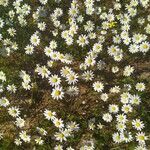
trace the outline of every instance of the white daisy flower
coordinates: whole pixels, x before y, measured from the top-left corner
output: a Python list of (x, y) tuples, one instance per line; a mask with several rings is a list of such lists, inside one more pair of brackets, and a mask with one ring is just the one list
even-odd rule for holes
[(127, 116), (123, 114), (119, 114), (116, 116), (116, 120), (121, 123), (126, 123), (127, 121)]
[(44, 115), (47, 120), (54, 120), (56, 115), (56, 112), (52, 112), (52, 111), (46, 109), (44, 112)]
[(132, 121), (132, 124), (135, 129), (141, 131), (144, 127), (144, 126), (143, 122), (139, 119), (136, 119)]
[(149, 138), (145, 135), (146, 134), (142, 132), (138, 132), (136, 135), (136, 141), (140, 142), (139, 143), (139, 144), (144, 145), (146, 140)]
[(49, 79), (49, 81), (50, 85), (55, 86), (56, 86), (60, 85), (61, 81), (61, 79), (57, 76), (59, 75), (52, 75)]
[(20, 115), (20, 111), (19, 108), (15, 107), (12, 107), (8, 108), (8, 110), (9, 115), (11, 115), (13, 117), (18, 117)]
[(24, 127), (25, 123), (25, 120), (19, 117), (18, 117), (15, 122), (17, 124), (15, 125), (21, 128)]
[(110, 113), (114, 113), (114, 114), (118, 113), (119, 109), (118, 105), (112, 104), (110, 104), (109, 107), (109, 111)]
[(77, 41), (78, 45), (82, 47), (83, 47), (89, 43), (88, 39), (86, 35), (80, 35)]
[(40, 38), (39, 37), (36, 33), (31, 36), (30, 41), (33, 46), (38, 46), (40, 43)]
[(0, 97), (0, 106), (6, 107), (10, 104), (7, 98), (6, 97), (2, 97), (1, 99)]
[(74, 73), (71, 73), (66, 76), (66, 81), (67, 79), (68, 84), (73, 84), (73, 85), (77, 83), (78, 79), (78, 75)]
[(98, 81), (96, 82), (94, 82), (93, 85), (94, 90), (98, 92), (102, 92), (104, 88), (104, 86), (102, 82)]
[(63, 120), (55, 118), (53, 121), (54, 125), (58, 128), (63, 128), (64, 126)]
[(19, 133), (19, 137), (25, 142), (29, 143), (31, 139), (31, 136), (26, 134), (28, 133), (26, 131), (22, 131)]
[(62, 99), (64, 96), (64, 91), (63, 93), (62, 87), (55, 87), (52, 91), (51, 96), (52, 94), (52, 98), (57, 99), (55, 100)]
[(113, 121), (111, 120), (113, 119), (111, 114), (110, 113), (106, 113), (102, 115), (104, 116), (102, 117), (104, 121), (109, 122)]
[(36, 144), (41, 145), (43, 145), (44, 141), (44, 139), (43, 141), (41, 137), (37, 137), (35, 140)]
[(137, 83), (135, 86), (136, 90), (140, 91), (144, 91), (145, 89), (145, 84), (143, 83)]

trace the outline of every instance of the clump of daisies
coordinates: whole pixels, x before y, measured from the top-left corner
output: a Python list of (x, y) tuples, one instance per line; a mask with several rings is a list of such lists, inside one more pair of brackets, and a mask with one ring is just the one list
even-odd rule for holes
[(63, 120), (60, 118), (61, 119), (57, 118), (56, 113), (57, 112), (53, 112), (49, 110), (45, 110), (44, 113), (45, 118), (48, 120), (52, 121), (52, 122), (56, 128), (58, 128), (59, 131), (54, 134), (55, 139), (60, 142), (67, 141), (67, 137), (68, 138), (71, 136), (73, 136), (73, 132), (78, 131), (79, 129), (79, 125), (75, 122), (69, 122), (65, 125)]
[[(38, 145), (43, 145), (47, 142), (47, 138), (51, 137), (55, 144), (52, 143), (52, 149), (57, 150), (72, 150), (76, 149), (83, 150), (95, 150), (97, 141), (96, 142), (95, 133), (104, 132), (108, 127), (110, 132), (112, 126), (112, 140), (113, 144), (125, 144), (129, 146), (131, 142), (135, 142), (137, 145), (134, 150), (147, 149), (146, 147), (148, 136), (144, 131), (145, 127), (144, 120), (137, 114), (143, 99), (141, 94), (147, 90), (147, 86), (141, 79), (135, 78), (137, 66), (133, 62), (137, 57), (141, 58), (148, 55), (150, 48), (149, 36), (150, 32), (150, 15), (143, 17), (138, 17), (140, 10), (148, 12), (149, 0), (133, 0), (126, 2), (122, 2), (119, 0), (115, 0), (110, 8), (103, 7), (103, 3), (99, 0), (88, 0), (82, 1), (74, 0), (66, 2), (68, 5), (63, 4), (63, 0), (56, 0), (52, 1), (44, 0), (38, 0), (36, 3), (32, 2), (25, 2), (22, 0), (16, 0), (12, 2), (8, 0), (0, 0), (0, 8), (2, 7), (7, 10), (0, 18), (0, 44), (1, 54), (9, 58), (14, 51), (27, 59), (26, 64), (30, 59), (32, 62), (29, 69), (27, 65), (19, 70), (18, 79), (18, 83), (12, 83), (8, 76), (7, 80), (6, 74), (0, 69), (0, 92), (2, 95), (0, 98), (0, 107), (6, 110), (12, 119), (17, 131), (16, 133), (17, 137), (14, 139), (14, 143), (18, 146), (28, 143)], [(83, 119), (86, 123), (77, 123), (75, 115), (60, 112), (58, 116), (57, 111), (64, 111), (60, 108), (57, 110), (52, 111), (51, 106), (44, 106), (43, 110), (35, 110), (33, 114), (37, 112), (43, 115), (41, 123), (35, 127), (34, 133), (31, 133), (26, 122), (26, 114), (22, 114), (22, 108), (12, 100), (12, 95), (18, 94), (21, 89), (33, 97), (34, 87), (34, 82), (44, 83), (38, 89), (44, 93), (42, 88), (45, 86), (50, 94), (49, 102), (53, 99), (57, 104), (66, 105), (66, 101), (73, 105), (72, 102), (83, 96), (82, 86), (86, 85), (86, 91), (87, 101), (89, 95), (92, 94), (97, 98), (96, 102), (98, 107), (102, 106), (102, 112), (97, 113), (97, 106), (95, 112), (90, 112), (93, 119)], [(82, 126), (85, 131), (89, 131), (89, 137), (85, 140), (80, 139), (77, 148), (73, 145), (69, 145), (71, 139), (76, 138), (76, 132), (82, 132)], [(86, 105), (84, 99), (81, 105), (87, 107), (93, 107), (90, 100), (90, 106)], [(49, 133), (50, 125), (54, 128), (54, 133)], [(43, 119), (49, 126), (42, 126)], [(82, 117), (77, 116), (78, 120), (82, 121)], [(73, 110), (69, 113), (77, 112)], [(76, 104), (80, 107), (80, 104)], [(80, 59), (77, 58), (79, 55)]]

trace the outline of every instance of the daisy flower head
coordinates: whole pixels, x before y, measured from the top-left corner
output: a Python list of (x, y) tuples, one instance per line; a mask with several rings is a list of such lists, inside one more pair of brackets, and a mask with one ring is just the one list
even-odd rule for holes
[(102, 92), (104, 88), (104, 86), (102, 82), (98, 81), (97, 81), (93, 83), (93, 86), (94, 90), (98, 92)]
[(113, 46), (108, 47), (108, 54), (111, 56), (115, 56), (120, 50), (118, 46), (117, 46), (111, 45)]
[(49, 81), (50, 85), (55, 86), (59, 86), (61, 82), (61, 79), (57, 76), (59, 75), (52, 75), (51, 77), (50, 75)]
[(46, 66), (41, 66), (43, 67), (39, 67), (38, 72), (38, 74), (42, 76), (42, 78), (48, 78), (51, 73), (50, 72)]
[(33, 54), (34, 50), (34, 47), (31, 45), (27, 45), (25, 48), (25, 53), (29, 55)]
[(114, 56), (114, 60), (118, 62), (120, 62), (122, 59), (123, 58), (123, 54), (119, 52), (120, 53), (115, 54)]
[(54, 133), (56, 134), (54, 135), (57, 141), (58, 141), (62, 142), (67, 140), (66, 137), (63, 132), (56, 132), (58, 133)]
[(79, 46), (83, 47), (89, 43), (88, 38), (86, 35), (80, 35), (78, 38), (77, 42)]
[(41, 137), (37, 137), (35, 140), (36, 144), (41, 145), (43, 145), (44, 141), (44, 139), (43, 141)]
[(70, 74), (73, 73), (72, 69), (66, 66), (64, 68), (63, 66), (60, 72), (62, 77), (68, 77), (66, 76)]
[(102, 93), (100, 97), (105, 103), (108, 99), (108, 94), (104, 93)]
[(144, 91), (145, 89), (145, 84), (143, 83), (137, 83), (135, 86), (136, 90), (140, 91)]
[(117, 73), (119, 71), (119, 67), (118, 66), (114, 66), (113, 68), (112, 66), (112, 71), (113, 73)]
[(117, 121), (121, 123), (126, 123), (127, 121), (127, 116), (123, 114), (118, 114), (116, 117)]
[(6, 76), (4, 72), (2, 71), (0, 71), (0, 79), (2, 82), (6, 81)]
[(106, 63), (104, 61), (100, 60), (97, 62), (97, 68), (98, 70), (102, 70), (106, 67)]
[(130, 99), (130, 103), (134, 105), (139, 105), (141, 102), (141, 97), (140, 99), (139, 95), (132, 95)]
[(111, 114), (110, 113), (106, 113), (102, 115), (104, 116), (102, 117), (104, 121), (109, 122), (113, 121), (111, 120), (113, 119)]
[(121, 110), (126, 114), (130, 112), (132, 112), (133, 109), (131, 105), (129, 104), (125, 104), (123, 105)]
[(13, 117), (18, 117), (20, 115), (20, 111), (19, 108), (15, 107), (12, 107), (8, 108), (8, 110), (9, 115), (11, 115)]
[(133, 87), (129, 84), (124, 84), (124, 87), (123, 87), (125, 91), (130, 91), (132, 88)]
[(109, 112), (114, 114), (118, 113), (119, 109), (118, 105), (112, 104), (110, 104), (109, 107)]
[(63, 120), (61, 119), (54, 118), (53, 122), (56, 127), (59, 128), (63, 128), (64, 126)]
[(75, 73), (73, 72), (71, 73), (66, 76), (66, 81), (67, 79), (68, 84), (73, 84), (73, 85), (77, 83), (78, 79), (78, 75)]
[(134, 34), (132, 38), (132, 41), (137, 44), (141, 43), (143, 41), (143, 37), (142, 34)]
[(79, 66), (81, 70), (87, 70), (88, 66), (84, 63), (81, 63), (80, 66)]
[(100, 43), (95, 43), (93, 46), (93, 51), (97, 52), (101, 52), (102, 50), (102, 44)]
[(49, 47), (53, 50), (57, 48), (57, 42), (53, 40), (49, 43)]
[(139, 51), (145, 53), (149, 51), (150, 47), (150, 43), (145, 41), (146, 42), (142, 42), (139, 47)]
[(113, 42), (116, 44), (120, 44), (121, 42), (121, 37), (118, 35), (114, 36), (113, 37)]
[(133, 54), (134, 53), (140, 52), (139, 51), (139, 45), (137, 44), (130, 44), (129, 48), (129, 52)]
[(55, 51), (51, 51), (50, 54), (49, 54), (51, 59), (55, 61), (59, 60), (59, 57), (58, 57), (60, 53)]
[(118, 122), (116, 126), (117, 130), (121, 132), (123, 132), (126, 128), (126, 127), (125, 123)]
[(14, 37), (16, 34), (16, 30), (14, 28), (10, 28), (7, 30), (10, 36)]
[[(148, 3), (150, 0), (114, 0), (110, 6), (100, 0), (70, 0), (66, 1), (58, 0), (31, 0), (31, 3), (27, 0), (0, 0), (0, 10), (2, 7), (2, 14), (0, 18), (0, 54), (2, 54), (2, 62), (0, 57), (1, 70), (6, 69), (6, 74), (0, 70), (0, 106), (5, 116), (5, 109), (17, 132), (13, 134), (18, 133), (18, 138), (14, 138), (14, 143), (18, 146), (24, 147), (31, 142), (31, 147), (43, 148), (48, 147), (55, 150), (88, 150), (101, 149), (97, 147), (98, 137), (93, 133), (106, 130), (111, 133), (112, 139), (104, 137), (108, 135), (101, 135), (105, 140), (106, 138), (111, 141), (102, 141), (100, 145), (102, 149), (107, 149), (104, 144), (108, 144), (109, 149), (113, 148), (113, 142), (118, 149), (130, 147), (130, 143), (133, 149), (134, 143), (129, 142), (137, 142), (138, 146), (135, 150), (145, 149), (147, 137), (143, 130), (147, 127), (142, 120), (138, 118), (133, 119), (138, 113), (139, 104), (141, 103), (145, 92), (149, 90), (143, 81), (146, 80), (147, 74), (139, 75), (143, 72), (138, 69), (138, 62), (147, 66), (148, 54), (150, 47), (149, 37), (150, 33), (150, 19)], [(36, 109), (32, 109), (26, 114), (22, 114), (19, 106), (12, 106), (17, 102), (19, 93), (25, 101), (18, 102), (24, 107), (27, 104), (31, 105), (31, 100), (39, 96), (43, 99), (47, 93), (46, 97), (50, 96), (50, 101), (46, 103), (47, 107), (43, 111)], [(41, 119), (40, 127), (35, 127), (36, 130), (32, 132), (32, 125), (29, 124), (33, 114), (28, 115), (35, 110), (39, 115), (44, 117), (35, 117), (37, 123)], [(54, 102), (56, 108), (61, 109), (62, 117), (57, 117), (56, 112), (50, 108), (54, 106)], [(77, 135), (86, 129), (91, 132), (84, 136), (79, 136), (80, 140), (76, 141)], [(16, 84), (18, 68), (20, 71), (20, 79)], [(4, 57), (7, 56), (9, 61), (14, 60), (11, 65)], [(54, 135), (48, 135), (51, 128), (54, 132)], [(52, 123), (53, 127), (48, 129), (48, 122)], [(67, 111), (61, 108), (67, 108), (68, 103), (70, 108)], [(80, 122), (80, 118), (85, 121), (85, 125)], [(39, 108), (40, 104), (36, 102), (35, 107)], [(12, 65), (16, 63), (13, 67), (17, 69), (12, 70)], [(50, 137), (50, 144), (46, 141)], [(20, 53), (22, 48), (24, 54)], [(115, 133), (111, 131), (110, 126)], [(29, 132), (33, 133), (31, 137)], [(2, 136), (0, 132), (0, 141)], [(22, 112), (26, 113), (27, 109)], [(98, 115), (99, 108), (101, 111)], [(80, 104), (81, 108), (77, 108)], [(49, 86), (49, 91), (46, 90)], [(16, 61), (23, 61), (19, 63)], [(20, 69), (22, 66), (24, 70)]]
[(89, 39), (96, 39), (96, 35), (97, 37), (96, 33), (92, 32), (91, 31), (88, 35)]
[(44, 31), (45, 31), (46, 27), (46, 23), (45, 22), (41, 22), (37, 24), (39, 25), (38, 26), (39, 30)]
[(99, 122), (97, 125), (98, 129), (102, 129), (104, 125), (103, 125)]
[(69, 46), (73, 44), (73, 38), (69, 36), (65, 39), (66, 44)]
[(94, 130), (96, 126), (95, 125), (91, 120), (88, 125), (90, 130)]
[(31, 81), (30, 75), (25, 72), (26, 71), (21, 71), (20, 75), (24, 82), (26, 83), (30, 83)]
[(88, 71), (84, 71), (84, 73), (82, 75), (83, 79), (87, 81), (92, 81), (94, 77), (94, 75), (93, 71), (89, 70)]
[(64, 56), (59, 58), (61, 62), (62, 61), (64, 63), (68, 64), (72, 64), (73, 58), (71, 54), (65, 54)]
[(17, 120), (15, 122), (16, 126), (20, 127), (20, 128), (24, 127), (25, 123), (25, 120), (19, 117), (15, 119)]
[(19, 139), (15, 139), (14, 143), (18, 146), (22, 144), (22, 142), (20, 138)]
[(36, 128), (40, 135), (45, 135), (43, 136), (47, 135), (47, 131), (42, 128), (38, 127)]
[(92, 32), (94, 30), (94, 26), (95, 26), (93, 22), (91, 21), (87, 21), (85, 25), (84, 26), (84, 30), (88, 32)]
[(131, 95), (130, 93), (126, 92), (125, 92), (120, 95), (121, 103), (125, 104), (129, 103), (129, 102)]
[(63, 15), (63, 10), (60, 8), (56, 8), (54, 11), (55, 16), (59, 17)]
[(46, 109), (44, 112), (44, 115), (47, 120), (54, 120), (56, 115), (56, 112), (52, 112), (52, 111)]
[(144, 132), (138, 132), (136, 135), (136, 141), (140, 142), (139, 143), (139, 144), (144, 145), (145, 145), (145, 142), (148, 138), (145, 134)]
[(52, 98), (57, 99), (55, 100), (62, 99), (64, 97), (64, 93), (62, 87), (58, 87), (60, 86), (53, 88), (51, 95), (52, 95)]
[(26, 82), (22, 82), (22, 87), (26, 90), (30, 90), (31, 89), (31, 85), (28, 85), (30, 84)]
[(76, 86), (69, 86), (66, 92), (68, 95), (73, 96), (77, 96), (79, 93), (79, 88)]
[(6, 107), (10, 104), (9, 100), (5, 97), (1, 97), (3, 98), (0, 98), (0, 106)]
[(110, 93), (119, 93), (120, 91), (120, 87), (119, 86), (115, 86), (110, 89)]
[(122, 136), (118, 133), (120, 132), (117, 132), (113, 134), (112, 137), (114, 142), (117, 143), (121, 143), (123, 141)]
[(52, 66), (53, 68), (54, 61), (51, 60), (47, 62), (47, 66), (51, 68)]
[(96, 62), (94, 57), (90, 56), (87, 56), (85, 59), (85, 64), (89, 67), (90, 66), (94, 66)]
[(32, 136), (28, 135), (26, 131), (22, 131), (19, 133), (19, 137), (25, 142), (29, 143), (31, 141), (31, 137)]
[(135, 129), (141, 131), (144, 127), (144, 126), (143, 122), (139, 119), (136, 119), (132, 121), (132, 124)]
[(77, 7), (71, 7), (69, 10), (69, 15), (72, 17), (77, 17), (78, 13), (79, 12)]
[(72, 121), (67, 123), (67, 128), (72, 131), (78, 131), (79, 129), (79, 124), (78, 124), (75, 122)]
[(8, 91), (12, 93), (16, 93), (17, 89), (15, 85), (13, 83), (12, 85), (8, 85), (7, 88)]
[(51, 48), (46, 46), (44, 49), (44, 52), (46, 56), (50, 57), (51, 56), (51, 52), (53, 52), (53, 50)]
[(132, 67), (129, 65), (125, 67), (124, 70), (123, 75), (128, 77), (129, 76), (133, 73), (134, 69), (134, 67)]
[(40, 44), (40, 40), (39, 36), (35, 33), (31, 36), (30, 41), (33, 46), (38, 46)]

